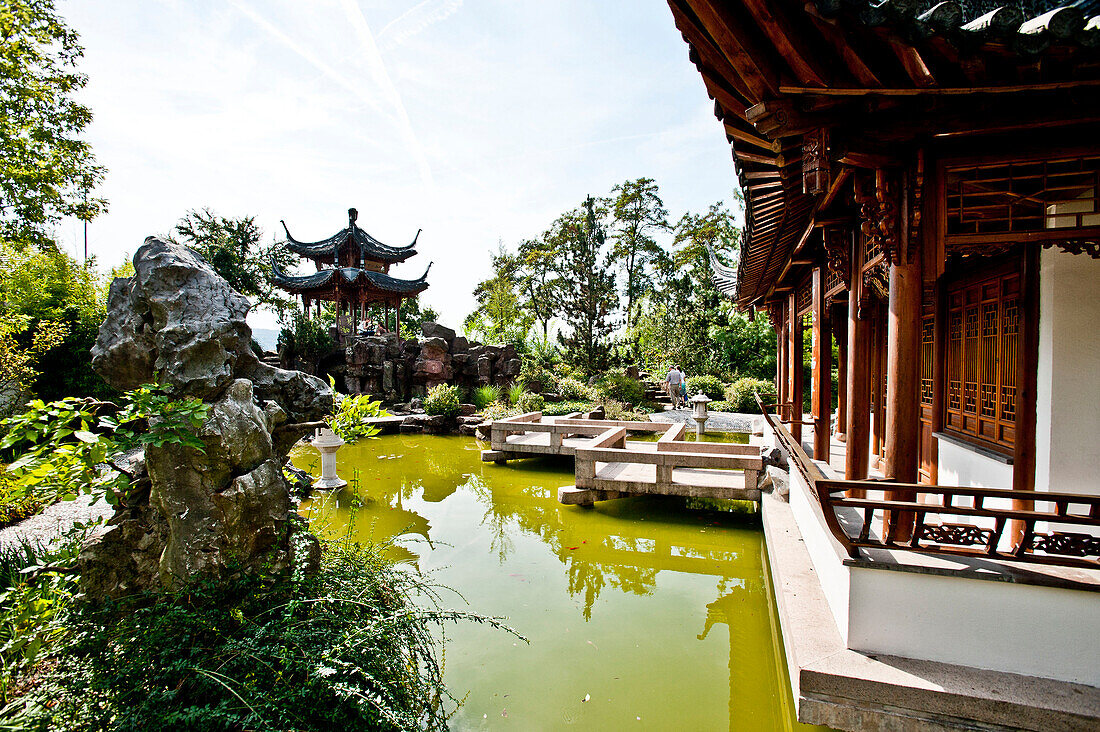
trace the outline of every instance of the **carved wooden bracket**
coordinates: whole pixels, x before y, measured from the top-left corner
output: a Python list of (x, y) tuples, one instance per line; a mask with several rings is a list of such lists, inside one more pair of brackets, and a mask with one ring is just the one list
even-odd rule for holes
[(843, 282), (846, 288), (850, 288), (850, 236), (847, 230), (835, 227), (829, 227), (824, 230), (823, 241), (828, 269)]
[(765, 305), (768, 316), (773, 328), (777, 333), (781, 332), (783, 326), (784, 312), (783, 304), (778, 301), (773, 301)]
[(828, 133), (826, 129), (822, 128), (803, 135), (802, 155), (803, 193), (815, 195), (828, 192), (830, 184), (830, 163), (828, 157)]
[(913, 263), (914, 253), (920, 249), (917, 245), (922, 215), (924, 176), (924, 153), (922, 149), (918, 153), (915, 167), (909, 171), (908, 200), (908, 236), (906, 250), (908, 264)]
[(880, 168), (875, 171), (875, 200), (877, 201), (876, 222), (880, 237), (880, 242), (887, 264), (896, 264), (902, 261), (902, 254), (899, 250), (900, 244), (898, 228), (899, 204), (898, 188), (895, 181), (888, 176), (886, 170)]
[(1100, 241), (1080, 240), (1069, 240), (1065, 241), (1053, 242), (1043, 244), (1044, 248), (1057, 247), (1063, 251), (1072, 254), (1085, 254), (1094, 259), (1100, 259)]
[(873, 190), (873, 182), (866, 176), (858, 176), (855, 180), (853, 185), (854, 201), (859, 207), (860, 230), (864, 240), (864, 250), (873, 250), (881, 247), (881, 235), (877, 222), (878, 205)]
[(883, 260), (865, 270), (862, 276), (862, 286), (857, 311), (857, 319), (866, 320), (871, 317), (871, 306), (876, 299), (882, 301), (888, 299), (889, 289), (889, 269)]

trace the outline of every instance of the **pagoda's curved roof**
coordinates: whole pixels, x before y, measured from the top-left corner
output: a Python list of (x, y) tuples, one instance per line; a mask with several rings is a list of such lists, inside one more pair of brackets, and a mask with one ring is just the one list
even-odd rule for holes
[(419, 278), (413, 280), (399, 279), (384, 273), (350, 267), (323, 269), (307, 275), (291, 275), (281, 270), (276, 263), (272, 262), (274, 283), (281, 288), (293, 292), (305, 292), (334, 287), (341, 289), (354, 289), (365, 285), (374, 290), (398, 295), (411, 296), (420, 293), (429, 286), (426, 280), (431, 263)]
[(718, 259), (713, 249), (708, 246), (709, 261), (712, 273), (712, 280), (720, 292), (729, 297), (735, 297), (737, 290), (738, 281), (736, 268), (725, 265)]
[(384, 244), (356, 225), (354, 220), (350, 220), (349, 225), (333, 235), (323, 240), (314, 242), (303, 242), (296, 239), (291, 235), (285, 222), (281, 221), (287, 236), (285, 246), (298, 255), (315, 259), (333, 257), (345, 246), (357, 247), (360, 253), (368, 260), (390, 263), (402, 262), (416, 254), (415, 246), (419, 237), (420, 229), (411, 243), (402, 247), (396, 247)]

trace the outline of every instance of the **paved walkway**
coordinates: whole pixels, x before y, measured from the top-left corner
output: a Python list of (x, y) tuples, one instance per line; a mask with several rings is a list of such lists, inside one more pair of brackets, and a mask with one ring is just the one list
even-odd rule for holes
[(0, 529), (0, 552), (23, 543), (46, 546), (64, 534), (77, 522), (88, 522), (101, 517), (110, 517), (113, 513), (113, 508), (103, 501), (93, 504), (91, 496), (82, 495), (71, 501), (61, 501), (48, 507), (38, 514), (30, 517), (17, 524)]
[[(759, 415), (740, 413), (717, 412), (711, 411), (705, 426), (707, 432), (751, 432), (753, 420), (761, 417)], [(670, 408), (664, 411), (651, 414), (650, 419), (657, 422), (681, 422), (694, 429), (696, 424), (692, 416), (692, 410), (688, 408), (674, 410)]]

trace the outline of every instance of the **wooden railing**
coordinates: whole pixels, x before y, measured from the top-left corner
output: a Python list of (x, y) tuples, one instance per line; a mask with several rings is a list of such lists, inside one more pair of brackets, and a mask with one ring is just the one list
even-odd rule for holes
[[(821, 510), (826, 526), (852, 557), (858, 557), (860, 548), (870, 548), (995, 559), (1094, 569), (1100, 568), (1100, 496), (1057, 492), (897, 483), (884, 480), (829, 480), (757, 397), (758, 405), (784, 451), (793, 470), (798, 470)], [(906, 495), (906, 500), (884, 497)], [(850, 534), (845, 525), (858, 530)], [(880, 532), (873, 531), (876, 525), (883, 527)], [(842, 524), (840, 510), (846, 520)]]

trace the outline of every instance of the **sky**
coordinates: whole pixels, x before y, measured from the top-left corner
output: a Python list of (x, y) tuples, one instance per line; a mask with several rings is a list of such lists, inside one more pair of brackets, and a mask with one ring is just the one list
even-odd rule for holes
[[(101, 192), (111, 209), (88, 226), (88, 248), (104, 269), (117, 265), (151, 234), (167, 234), (186, 211), (206, 207), (225, 217), (255, 216), (268, 241), (282, 237), (281, 219), (299, 240), (322, 240), (346, 225), (348, 207), (359, 209), (358, 224), (386, 244), (406, 245), (421, 228), (417, 257), (390, 270), (397, 277), (416, 278), (434, 261), (423, 300), (455, 328), (474, 307), (472, 289), (489, 274), (491, 251), (537, 235), (588, 195), (607, 195), (615, 184), (644, 175), (655, 179), (672, 218), (731, 198), (736, 176), (723, 131), (664, 0), (132, 0), (58, 1), (58, 10), (80, 35), (86, 53), (79, 67), (90, 79), (80, 98), (95, 114), (86, 136), (108, 173)], [(80, 222), (65, 221), (60, 232), (63, 245), (80, 255), (84, 241)], [(275, 327), (273, 315), (250, 316), (253, 327)]]

